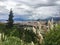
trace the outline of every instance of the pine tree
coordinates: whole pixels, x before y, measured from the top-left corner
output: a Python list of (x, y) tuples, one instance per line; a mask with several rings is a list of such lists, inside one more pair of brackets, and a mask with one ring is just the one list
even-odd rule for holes
[(11, 8), (10, 12), (7, 25), (8, 28), (12, 28), (13, 26), (13, 12)]

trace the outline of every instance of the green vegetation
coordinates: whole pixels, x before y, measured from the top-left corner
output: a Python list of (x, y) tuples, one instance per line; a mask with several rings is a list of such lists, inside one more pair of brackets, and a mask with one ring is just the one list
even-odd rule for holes
[(44, 40), (45, 41), (45, 45), (60, 45), (60, 25), (58, 25), (58, 26), (54, 28), (54, 29), (47, 33), (46, 34)]
[(13, 12), (11, 8), (10, 12), (8, 20), (7, 19), (8, 22), (6, 26), (8, 28), (12, 28), (13, 26)]
[[(2, 34), (1, 38), (2, 37), (0, 40), (0, 45), (41, 45), (41, 44), (39, 44), (36, 36), (33, 32), (31, 28), (31, 30), (26, 30), (28, 29), (24, 30), (24, 27), (19, 27), (19, 25), (15, 25), (10, 29), (11, 28), (6, 28), (6, 24), (4, 24), (0, 23), (0, 33)], [(43, 45), (60, 45), (60, 25), (59, 25), (52, 30), (51, 29), (49, 33), (48, 31), (44, 36), (44, 44), (42, 44)], [(4, 38), (3, 36), (4, 33)]]
[[(37, 40), (34, 33), (33, 33), (31, 29), (31, 31), (27, 30), (26, 29), (25, 31), (23, 26), (22, 28), (17, 25), (15, 25), (10, 29), (11, 28), (6, 28), (6, 24), (0, 24), (0, 31), (2, 35), (4, 32), (4, 37), (0, 40), (0, 44), (3, 45), (33, 45), (31, 44), (35, 45), (33, 44), (38, 45)], [(2, 27), (2, 28), (1, 29), (1, 27)]]

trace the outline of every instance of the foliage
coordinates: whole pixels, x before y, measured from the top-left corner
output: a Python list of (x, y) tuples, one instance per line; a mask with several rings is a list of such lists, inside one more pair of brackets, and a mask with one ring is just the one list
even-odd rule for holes
[[(46, 33), (44, 40), (45, 41), (45, 45), (60, 45), (60, 26), (55, 27), (53, 30), (49, 31), (51, 32)], [(55, 28), (56, 28), (56, 29), (55, 30)]]
[(4, 31), (5, 25), (6, 24), (0, 23), (0, 32)]
[[(36, 36), (31, 29), (29, 30), (26, 29), (25, 31), (23, 26), (23, 28), (22, 28), (16, 25), (14, 25), (11, 29), (5, 28), (5, 24), (0, 24), (0, 32), (2, 32), (6, 35), (4, 36), (7, 36), (6, 40), (2, 41), (4, 42), (0, 41), (0, 45), (32, 45), (32, 43), (33, 41), (33, 45), (38, 45), (38, 42)], [(60, 45), (60, 25), (59, 25), (52, 30), (44, 35), (45, 36), (44, 39), (44, 43), (45, 41), (44, 45)], [(18, 27), (19, 27), (19, 28), (18, 29)]]
[(8, 22), (6, 26), (8, 28), (14, 27), (13, 26), (13, 13), (11, 8), (10, 12)]
[[(37, 42), (35, 37), (35, 34), (33, 33), (33, 31), (29, 31), (29, 30), (24, 30), (24, 27), (23, 28), (20, 28), (19, 26), (15, 25), (11, 29), (10, 28), (5, 28), (5, 25), (2, 25), (2, 29), (0, 29), (0, 32), (4, 33), (7, 38), (5, 38), (6, 40), (3, 41), (3, 42), (1, 42), (2, 45), (13, 45), (14, 44), (15, 45), (15, 42), (14, 41), (16, 41), (16, 39), (19, 39), (20, 40), (21, 44), (19, 43), (17, 44), (16, 45), (19, 45), (20, 44), (20, 45), (24, 45), (25, 44), (25, 45), (31, 45), (32, 44), (32, 42), (36, 45), (37, 45)], [(21, 42), (22, 39), (22, 42)], [(9, 41), (7, 42), (7, 41)], [(4, 28), (3, 27), (4, 27)], [(19, 28), (18, 28), (19, 27)], [(31, 30), (31, 29), (30, 29)], [(2, 30), (2, 31), (1, 31)]]
[(15, 37), (8, 37), (4, 42), (3, 41), (4, 45), (20, 45), (20, 41), (21, 42), (19, 38)]

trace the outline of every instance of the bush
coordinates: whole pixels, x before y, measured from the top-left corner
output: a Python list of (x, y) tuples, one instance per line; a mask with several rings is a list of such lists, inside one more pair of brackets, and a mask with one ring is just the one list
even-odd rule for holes
[(21, 43), (20, 39), (16, 37), (9, 37), (2, 43), (5, 45), (20, 45)]
[[(58, 26), (57, 29), (53, 29), (53, 30), (51, 30), (50, 32), (46, 33), (45, 38), (44, 37), (45, 45), (60, 45), (60, 28), (58, 28), (59, 26)], [(55, 28), (56, 28), (56, 27)]]
[(17, 37), (11, 36), (9, 38), (8, 36), (6, 40), (2, 42), (3, 41), (0, 41), (0, 45), (38, 45), (33, 43), (34, 42), (29, 43), (24, 41)]

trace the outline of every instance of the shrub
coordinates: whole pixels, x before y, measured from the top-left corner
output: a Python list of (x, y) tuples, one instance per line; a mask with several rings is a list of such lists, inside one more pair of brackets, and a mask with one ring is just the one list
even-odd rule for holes
[[(57, 29), (54, 29), (47, 33), (46, 34), (44, 39), (45, 41), (45, 45), (60, 45), (60, 29), (58, 25)], [(55, 28), (56, 28), (56, 27), (55, 26)]]

